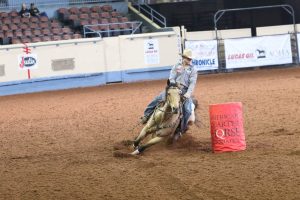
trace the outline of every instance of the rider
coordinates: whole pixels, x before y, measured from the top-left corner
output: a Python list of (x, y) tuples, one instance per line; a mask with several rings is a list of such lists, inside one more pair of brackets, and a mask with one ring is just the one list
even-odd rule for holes
[[(191, 96), (193, 93), (197, 80), (197, 71), (191, 63), (192, 59), (192, 51), (189, 49), (184, 49), (182, 56), (182, 62), (177, 64), (173, 66), (169, 76), (169, 80), (171, 84), (176, 84), (180, 89), (182, 94), (185, 99), (183, 106), (183, 117), (180, 128), (179, 133), (180, 135), (186, 131), (188, 126), (188, 120), (191, 115), (193, 110), (195, 106), (193, 103)], [(165, 91), (163, 91), (149, 104), (144, 112), (144, 116), (141, 119), (141, 123), (144, 124), (147, 122), (154, 110), (158, 103), (165, 100)]]

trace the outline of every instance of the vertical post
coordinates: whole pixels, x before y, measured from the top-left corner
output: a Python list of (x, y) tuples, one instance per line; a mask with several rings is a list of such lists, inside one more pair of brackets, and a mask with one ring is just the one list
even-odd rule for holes
[(219, 40), (218, 35), (217, 26), (217, 22), (220, 17), (217, 18), (217, 16), (219, 12), (218, 10), (217, 12), (214, 16), (214, 24), (215, 34), (215, 38), (217, 41), (217, 48), (218, 64), (218, 72), (222, 71), (221, 70), (221, 67), (220, 54)]
[(295, 18), (294, 11), (292, 7), (290, 7), (291, 11), (292, 18), (293, 22), (294, 34), (296, 45), (296, 56), (297, 54), (296, 59), (296, 63), (298, 66), (299, 62), (299, 58), (300, 59), (299, 51), (298, 47), (299, 49), (298, 43), (296, 26), (295, 22)]
[(296, 59), (296, 64), (299, 65), (299, 61), (300, 57), (299, 53), (298, 38), (296, 30), (294, 33), (295, 34), (295, 38), (296, 42), (295, 40), (296, 44), (296, 54), (297, 56), (296, 55), (297, 61)]

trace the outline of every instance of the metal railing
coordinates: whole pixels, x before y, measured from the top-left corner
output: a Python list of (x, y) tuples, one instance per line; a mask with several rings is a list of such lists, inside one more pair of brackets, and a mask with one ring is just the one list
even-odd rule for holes
[[(216, 40), (217, 38), (218, 44), (217, 48), (219, 49), (220, 47), (218, 35), (218, 30), (217, 25), (218, 22), (226, 12), (235, 12), (239, 11), (256, 10), (267, 9), (280, 8), (284, 9), (290, 16), (292, 19), (292, 20), (294, 31), (292, 34), (294, 34), (295, 40), (297, 41), (297, 34), (295, 20), (295, 13), (293, 7), (287, 4), (284, 4), (280, 5), (262, 6), (256, 7), (252, 7), (240, 8), (230, 9), (218, 10), (214, 15), (214, 22), (215, 36)], [(297, 50), (296, 54), (297, 60), (297, 64), (299, 64), (299, 55)], [(298, 49), (299, 48), (297, 42), (296, 44), (296, 49)], [(220, 57), (220, 55), (217, 56)], [(219, 55), (219, 50), (218, 53)], [(220, 59), (219, 60), (220, 62)]]
[[(130, 21), (132, 22), (114, 23), (101, 24), (89, 25), (84, 25), (83, 29), (84, 35), (84, 37), (92, 36), (103, 37), (103, 35), (105, 35), (109, 37), (114, 35), (115, 33), (121, 35), (119, 34), (129, 32), (129, 34), (133, 34), (137, 32), (137, 30), (141, 27), (142, 23), (143, 22), (135, 21)], [(122, 28), (115, 29), (111, 29), (109, 28), (113, 25), (120, 25), (122, 24), (126, 24), (128, 28), (120, 29)], [(97, 28), (95, 28), (100, 26), (103, 27), (107, 28), (104, 30), (97, 30)]]
[(164, 27), (165, 29), (166, 25), (166, 18), (161, 14), (149, 6), (148, 4), (145, 3), (141, 4), (135, 4), (133, 5), (137, 7), (139, 12), (143, 14), (147, 14), (148, 15), (147, 17), (151, 19), (151, 21), (155, 22), (156, 24), (158, 21), (158, 25)]
[(29, 6), (31, 2), (32, 3), (33, 3), (37, 6), (51, 6), (60, 5), (58, 6), (64, 5), (68, 6), (69, 5), (79, 5), (84, 4), (101, 3), (120, 2), (124, 2), (127, 0), (0, 0), (0, 10), (11, 10), (15, 9), (17, 10), (21, 8), (21, 4), (24, 3)]

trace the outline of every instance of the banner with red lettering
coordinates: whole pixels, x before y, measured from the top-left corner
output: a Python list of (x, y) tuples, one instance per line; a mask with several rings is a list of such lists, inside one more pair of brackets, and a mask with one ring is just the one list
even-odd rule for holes
[(185, 41), (185, 48), (191, 49), (193, 53), (193, 60), (192, 62), (196, 69), (199, 71), (211, 70), (218, 69), (218, 60), (217, 45), (217, 41), (215, 40), (208, 40), (206, 41)]
[(290, 35), (288, 34), (285, 35), (267, 36), (249, 38), (235, 39), (224, 39), (226, 62), (226, 68), (240, 68), (251, 67), (272, 65), (287, 64), (292, 63), (292, 57)]

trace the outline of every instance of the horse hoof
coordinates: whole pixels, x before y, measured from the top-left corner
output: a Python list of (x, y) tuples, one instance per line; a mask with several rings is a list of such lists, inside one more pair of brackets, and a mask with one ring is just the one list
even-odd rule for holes
[(174, 137), (174, 141), (175, 141), (179, 140), (182, 136), (182, 134), (183, 133), (179, 132), (175, 134)]
[(133, 144), (132, 146), (134, 150), (138, 149), (139, 146), (137, 146)]
[(138, 149), (137, 149), (130, 154), (132, 155), (138, 155), (140, 153)]
[(139, 145), (138, 143), (134, 141), (133, 144), (133, 149), (136, 149), (134, 150), (138, 149)]

